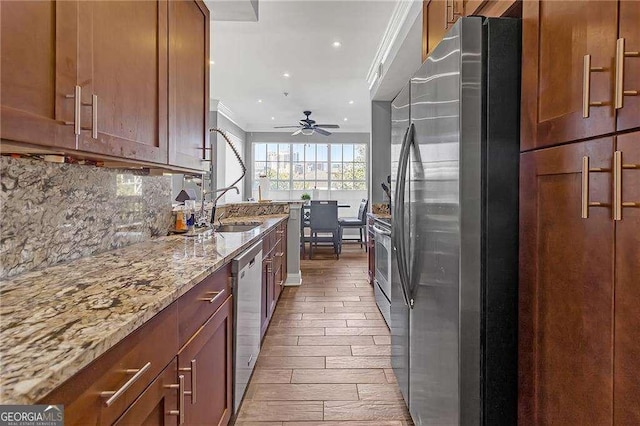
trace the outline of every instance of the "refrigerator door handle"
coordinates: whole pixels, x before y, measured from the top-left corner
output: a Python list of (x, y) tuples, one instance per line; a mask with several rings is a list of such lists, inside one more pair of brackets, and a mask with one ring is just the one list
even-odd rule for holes
[(395, 201), (395, 217), (397, 218), (394, 222), (394, 247), (397, 253), (401, 288), (402, 288), (405, 302), (408, 306), (413, 307), (410, 298), (408, 282), (409, 282), (407, 267), (405, 242), (403, 241), (404, 231), (404, 224), (402, 220), (404, 219), (404, 193), (406, 185), (406, 176), (410, 151), (414, 129), (412, 124), (407, 130), (404, 137), (400, 155), (397, 182)]

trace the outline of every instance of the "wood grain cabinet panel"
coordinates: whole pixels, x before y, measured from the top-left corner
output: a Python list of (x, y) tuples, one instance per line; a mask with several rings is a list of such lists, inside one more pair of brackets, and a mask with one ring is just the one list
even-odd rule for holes
[[(565, 2), (549, 0), (523, 1), (522, 133), (521, 144), (523, 150), (527, 150), (609, 134), (615, 131), (615, 109), (613, 105), (616, 42), (618, 29), (618, 1)], [(585, 55), (590, 55), (592, 71), (584, 71)], [(588, 117), (583, 117), (583, 104), (587, 102), (595, 105), (588, 107)], [(585, 82), (590, 82), (590, 90), (586, 90)]]
[(144, 391), (119, 419), (113, 425), (118, 426), (138, 425), (145, 426), (173, 426), (179, 424), (179, 411), (182, 407), (179, 404), (181, 390), (178, 378), (177, 361), (174, 359)]
[(14, 1), (2, 1), (0, 5), (0, 67), (1, 71), (0, 90), (1, 139), (64, 148), (74, 148), (76, 143), (73, 125), (64, 125), (74, 120), (74, 100), (64, 96), (74, 94), (77, 62), (76, 55), (77, 47), (76, 6), (73, 2), (57, 1), (22, 2)]
[[(611, 212), (613, 137), (521, 154), (520, 226), (519, 363), (519, 425), (555, 424), (587, 424), (612, 425), (613, 401), (613, 305), (614, 223)], [(609, 171), (589, 174), (589, 201), (604, 203), (608, 206), (589, 208), (589, 218), (582, 219), (582, 170), (583, 156), (590, 156), (590, 168), (601, 168)]]
[(640, 56), (631, 52), (640, 52), (640, 5), (637, 1), (631, 0), (621, 0), (619, 3), (619, 38), (624, 38), (624, 44), (627, 55), (624, 59), (623, 66), (623, 83), (620, 90), (631, 92), (635, 91), (639, 94), (634, 96), (624, 96), (622, 108), (617, 109), (617, 130), (626, 130), (636, 128), (640, 129)]
[[(177, 305), (172, 304), (72, 377), (41, 400), (39, 404), (63, 404), (65, 408), (65, 424), (82, 426), (91, 424), (98, 425), (111, 424), (122, 415), (159, 373), (160, 374), (176, 355), (178, 350), (177, 337)], [(116, 391), (122, 388), (127, 389), (107, 407), (105, 403), (106, 399), (100, 396), (101, 392)], [(129, 369), (144, 369), (136, 380), (131, 374), (125, 371)], [(128, 388), (124, 385), (129, 381), (134, 380)]]
[[(124, 158), (161, 163), (167, 163), (167, 106), (168, 66), (167, 49), (168, 31), (167, 24), (168, 2), (164, 0), (151, 1), (78, 1), (78, 83), (82, 88), (82, 125), (85, 130), (80, 133), (79, 150)], [(97, 95), (97, 106), (93, 107), (93, 95)], [(92, 130), (95, 122), (97, 126), (97, 138)], [(95, 112), (97, 121), (92, 117)]]
[(233, 319), (232, 315), (233, 303), (233, 297), (229, 297), (225, 302), (216, 312), (198, 331), (180, 351), (178, 355), (178, 365), (180, 374), (184, 374), (186, 383), (185, 418), (185, 424), (202, 426), (211, 425), (224, 425), (228, 423), (232, 413), (232, 395)]
[(210, 153), (205, 156), (205, 149), (208, 145), (209, 137), (208, 127), (209, 97), (209, 11), (202, 1), (171, 1), (169, 7), (169, 73), (170, 77), (169, 86), (169, 164), (194, 169), (202, 169), (202, 158), (210, 158)]
[[(616, 252), (615, 317), (615, 333), (614, 364), (615, 378), (614, 423), (618, 425), (640, 425), (640, 382), (638, 374), (640, 363), (640, 314), (638, 310), (640, 303), (640, 214), (640, 208), (623, 208), (622, 219), (616, 222), (615, 248)], [(633, 164), (640, 165), (640, 132), (617, 136), (617, 150), (622, 153), (623, 164)], [(622, 201), (640, 203), (640, 168), (635, 169), (622, 169)]]
[(423, 43), (426, 43), (426, 49), (423, 45), (423, 62), (433, 50), (440, 42), (459, 17), (464, 15), (464, 3), (460, 0), (431, 0), (423, 3), (423, 12), (424, 16), (423, 23), (426, 27), (425, 31), (426, 37), (423, 37)]

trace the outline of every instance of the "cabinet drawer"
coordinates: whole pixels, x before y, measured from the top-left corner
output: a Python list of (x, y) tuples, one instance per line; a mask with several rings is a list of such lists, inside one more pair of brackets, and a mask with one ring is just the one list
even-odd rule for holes
[(180, 348), (197, 331), (222, 304), (231, 293), (231, 264), (229, 263), (214, 273), (210, 275), (188, 292), (178, 300), (179, 319), (178, 326), (178, 339)]
[(267, 235), (263, 237), (263, 258), (265, 258), (269, 255), (270, 251), (274, 248), (277, 240), (276, 234), (276, 230), (271, 230)]
[[(164, 368), (171, 362), (178, 350), (177, 339), (177, 306), (175, 302), (64, 383), (40, 401), (39, 404), (63, 404), (65, 408), (65, 425), (111, 424), (125, 411)], [(113, 396), (101, 397), (101, 392), (117, 392)]]

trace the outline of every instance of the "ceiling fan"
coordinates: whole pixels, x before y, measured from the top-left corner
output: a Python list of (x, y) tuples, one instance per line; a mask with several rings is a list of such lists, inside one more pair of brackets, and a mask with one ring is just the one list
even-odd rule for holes
[(293, 135), (297, 135), (301, 133), (308, 136), (312, 135), (314, 132), (322, 135), (327, 136), (332, 133), (324, 129), (327, 129), (325, 128), (336, 129), (340, 128), (340, 126), (336, 124), (316, 124), (315, 120), (309, 118), (311, 111), (303, 111), (303, 112), (307, 118), (299, 120), (299, 125), (295, 126), (277, 126), (273, 128), (294, 128), (298, 129), (291, 134)]

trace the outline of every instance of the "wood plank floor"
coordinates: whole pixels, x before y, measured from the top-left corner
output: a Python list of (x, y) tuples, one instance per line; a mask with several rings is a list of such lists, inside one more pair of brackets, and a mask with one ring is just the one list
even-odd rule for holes
[(312, 260), (302, 260), (303, 286), (285, 288), (266, 334), (257, 364), (235, 424), (241, 426), (255, 425), (304, 426), (397, 426), (413, 424), (396, 383), (390, 362), (390, 340), (389, 331), (374, 301), (373, 289), (368, 282), (366, 253), (357, 246), (349, 245), (344, 247), (339, 261), (335, 259), (330, 248), (320, 248)]

